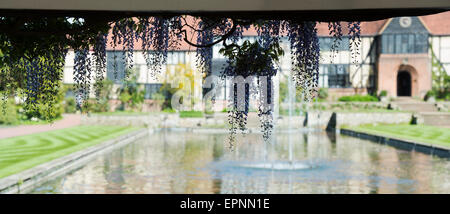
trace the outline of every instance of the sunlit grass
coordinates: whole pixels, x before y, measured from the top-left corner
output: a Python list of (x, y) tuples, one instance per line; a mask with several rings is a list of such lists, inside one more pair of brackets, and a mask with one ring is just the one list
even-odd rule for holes
[(421, 142), (439, 145), (450, 147), (450, 128), (439, 127), (423, 125), (396, 124), (380, 124), (378, 125), (363, 125), (356, 127), (350, 127), (350, 129), (357, 131), (378, 135), (389, 137), (409, 140), (417, 142)]
[(69, 128), (16, 137), (8, 138), (0, 140), (0, 178), (8, 176), (60, 157), (83, 149), (130, 132), (139, 129), (135, 127), (111, 126), (78, 126)]
[(202, 118), (204, 116), (203, 113), (204, 112), (198, 111), (181, 111), (179, 114), (180, 118)]

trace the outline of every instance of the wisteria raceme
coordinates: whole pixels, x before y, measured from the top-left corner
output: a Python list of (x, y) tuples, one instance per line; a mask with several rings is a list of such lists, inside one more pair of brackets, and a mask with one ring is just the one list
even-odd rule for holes
[[(245, 134), (247, 122), (249, 109), (249, 105), (250, 87), (249, 83), (245, 83), (244, 88), (244, 96), (240, 96), (237, 83), (233, 84), (233, 99), (232, 103), (229, 107), (228, 114), (228, 121), (230, 125), (229, 142), (230, 148), (233, 148), (235, 140), (235, 136), (238, 130)], [(243, 104), (243, 109), (239, 106), (239, 102)]]
[[(112, 36), (110, 43), (113, 49), (113, 51), (115, 54), (116, 50), (117, 46), (121, 44), (122, 44), (123, 41), (120, 30), (120, 23), (115, 23), (112, 28), (111, 32)], [(118, 75), (118, 71), (117, 56), (116, 54), (113, 55), (113, 67), (114, 79), (117, 79)]]
[(151, 44), (153, 49), (150, 53), (150, 68), (153, 75), (160, 72), (163, 66), (166, 62), (168, 53), (170, 36), (169, 28), (170, 26), (170, 20), (166, 18), (158, 17), (154, 17), (153, 20), (152, 27), (149, 28), (151, 36), (152, 34), (151, 40)]
[[(316, 22), (301, 22), (289, 21), (288, 35), (291, 45), (291, 54), (294, 72), (293, 76), (297, 86), (305, 90), (313, 90), (306, 94), (314, 96), (318, 86), (319, 69), (320, 51), (319, 40), (317, 34), (317, 29), (315, 28)], [(309, 100), (314, 97), (309, 96), (305, 98)]]
[(169, 19), (160, 17), (140, 17), (138, 24), (138, 38), (140, 38), (142, 42), (142, 47), (144, 56), (147, 66), (151, 73), (154, 78), (156, 77), (156, 73), (160, 72), (163, 64), (165, 64), (167, 57), (167, 53), (169, 48), (177, 49), (181, 43), (182, 38), (181, 34), (177, 34), (173, 31), (168, 30), (171, 29), (179, 29), (181, 26), (181, 16), (176, 16)]
[(329, 35), (331, 35), (333, 38), (333, 43), (331, 47), (331, 54), (330, 59), (332, 65), (333, 63), (334, 59), (338, 53), (339, 49), (337, 48), (339, 47), (342, 40), (343, 33), (342, 32), (342, 27), (340, 22), (330, 22), (328, 23)]
[(358, 61), (357, 62), (357, 57), (358, 57), (360, 53), (359, 49), (361, 41), (360, 39), (361, 33), (360, 22), (349, 22), (348, 25), (349, 32), (348, 35), (350, 36), (350, 40), (349, 42), (351, 54), (353, 62), (353, 64), (357, 65)]
[[(244, 88), (244, 96), (239, 95), (240, 92), (236, 83), (233, 86), (233, 92), (232, 101), (228, 107), (228, 121), (230, 125), (229, 142), (231, 149), (235, 141), (235, 137), (237, 130), (240, 130), (245, 133), (247, 121), (249, 109), (250, 99), (250, 87), (248, 83), (245, 83)], [(222, 72), (221, 76), (225, 78), (227, 77), (234, 78), (241, 75), (245, 78), (249, 76), (250, 69), (246, 68), (238, 67), (237, 63), (228, 57), (226, 66)], [(242, 37), (242, 32), (245, 26), (238, 26), (235, 31), (232, 35), (230, 40), (234, 44), (238, 42)], [(223, 33), (229, 28), (230, 28), (232, 23), (226, 22), (225, 28), (220, 29)], [(237, 103), (243, 103), (243, 110)], [(248, 57), (253, 55), (256, 53), (249, 53)]]
[[(260, 93), (258, 105), (258, 115), (260, 117), (264, 140), (269, 140), (272, 127), (268, 124), (272, 122), (272, 105), (265, 105), (271, 102), (273, 94), (270, 78), (278, 73), (274, 63), (279, 60), (279, 56), (283, 54), (280, 44), (280, 39), (281, 21), (268, 21), (263, 23), (256, 29), (260, 38), (254, 42), (244, 41), (242, 45), (237, 46), (233, 44), (229, 46), (234, 50), (230, 51), (220, 50), (226, 55), (228, 64), (223, 71), (223, 75), (232, 78), (241, 77), (246, 78), (254, 76), (259, 77), (265, 76), (270, 81), (261, 84), (267, 85), (267, 91), (250, 90), (247, 82), (246, 87), (243, 92), (245, 94), (240, 94), (234, 93), (232, 99), (233, 101), (229, 111), (230, 135), (230, 143), (234, 139), (234, 135), (237, 129), (245, 130), (245, 126), (247, 121), (250, 99), (251, 95), (256, 95)], [(239, 107), (237, 100), (241, 103), (245, 104), (244, 108)], [(235, 90), (237, 90), (235, 85)]]
[(107, 35), (105, 34), (99, 34), (97, 38), (93, 48), (94, 52), (93, 52), (95, 67), (95, 93), (97, 101), (99, 99), (101, 90), (103, 86), (104, 75), (106, 71), (106, 45)]
[[(214, 42), (214, 37), (219, 37), (226, 34), (230, 32), (234, 25), (237, 25), (235, 30), (225, 42), (230, 41), (228, 42), (234, 43), (238, 42), (242, 37), (242, 31), (243, 27), (233, 22), (229, 19), (225, 18), (219, 21), (215, 22), (210, 22), (212, 21), (207, 19), (199, 21), (198, 27), (199, 27), (198, 31), (197, 44), (202, 46), (206, 46)], [(197, 48), (196, 57), (197, 55), (197, 66), (201, 69), (199, 70), (207, 76), (212, 75), (212, 64), (213, 50), (212, 46), (210, 47)], [(229, 59), (227, 59), (227, 64), (220, 74), (223, 80), (226, 78), (225, 71), (223, 70), (232, 69)], [(212, 103), (215, 103), (216, 95), (214, 92), (211, 98)], [(217, 80), (213, 81), (213, 85), (217, 87), (221, 83)], [(205, 89), (205, 93), (209, 92)]]
[[(25, 102), (25, 110), (30, 113), (35, 114), (39, 113), (45, 119), (49, 120), (55, 115), (55, 110), (53, 107), (56, 103), (56, 97), (59, 90), (61, 78), (62, 78), (62, 69), (64, 65), (64, 61), (67, 50), (57, 47), (53, 47), (48, 49), (45, 54), (34, 58), (26, 58), (24, 57), (20, 59), (19, 67), (24, 67), (26, 71), (26, 85), (24, 93), (26, 97)], [(45, 108), (41, 112), (39, 108)]]
[(278, 20), (269, 20), (264, 22), (261, 26), (257, 28), (257, 31), (262, 47), (267, 49), (272, 44), (276, 42), (280, 42), (280, 38), (282, 30), (282, 21)]
[[(235, 76), (233, 75), (234, 73), (235, 67), (233, 64), (232, 59), (228, 58), (226, 60), (226, 64), (221, 72), (220, 76), (224, 79), (228, 76)], [(240, 32), (236, 31), (231, 37), (230, 39), (233, 44), (237, 43), (241, 38), (242, 40), (242, 32)], [(237, 29), (243, 29), (239, 27), (238, 27)]]
[[(273, 128), (273, 108), (274, 104), (273, 99), (273, 94), (272, 79), (269, 75), (269, 77), (265, 79), (266, 81), (266, 93), (260, 92), (259, 100), (258, 105), (258, 116), (260, 119), (261, 126), (261, 130), (263, 134), (263, 137), (264, 141), (269, 141)], [(263, 88), (265, 87), (261, 87), (261, 81), (265, 81), (264, 80), (264, 79), (261, 80), (258, 76), (258, 83), (259, 87), (257, 88)]]
[(39, 92), (41, 75), (40, 70), (38, 66), (37, 60), (33, 60), (29, 61), (24, 62), (27, 73), (26, 74), (27, 79), (26, 90), (27, 97), (26, 102), (28, 105), (26, 106), (34, 107), (35, 104), (38, 98), (38, 94)]
[[(203, 73), (208, 76), (211, 75), (212, 57), (213, 52), (212, 47), (205, 47), (201, 48), (197, 48), (196, 52), (197, 62), (197, 66), (200, 70)], [(206, 29), (204, 29), (206, 26), (204, 22), (200, 21), (198, 27), (199, 25), (199, 29), (203, 29), (198, 33), (197, 40), (197, 44), (201, 45), (205, 45), (209, 44), (213, 42), (214, 36), (213, 30), (212, 28)]]
[[(179, 49), (180, 46), (182, 42), (183, 37), (182, 36), (177, 30), (169, 30), (169, 43), (168, 48), (175, 50)], [(181, 29), (182, 27), (182, 17), (180, 16), (174, 16), (169, 19), (169, 29)]]
[[(47, 114), (43, 115), (44, 119), (51, 120), (56, 114), (55, 109), (53, 106), (57, 104), (57, 95), (60, 89), (60, 83), (62, 76), (62, 72), (64, 65), (65, 57), (67, 53), (67, 49), (55, 47), (48, 52), (47, 60), (42, 60), (43, 64), (43, 69), (44, 77), (41, 91), (43, 92), (41, 95), (40, 100), (45, 103), (44, 108), (46, 109), (45, 113)], [(55, 96), (45, 96), (48, 94), (52, 94)]]
[(91, 60), (89, 56), (89, 50), (87, 49), (83, 49), (81, 50), (77, 50), (75, 51), (74, 68), (74, 77), (75, 89), (77, 97), (86, 103), (89, 98), (91, 81), (92, 69), (91, 64)]
[[(267, 77), (266, 88), (267, 92), (265, 93), (260, 92), (260, 95), (258, 105), (258, 116), (260, 120), (261, 126), (261, 130), (263, 134), (263, 138), (266, 142), (270, 138), (273, 127), (273, 102), (272, 98), (273, 93), (272, 88), (272, 77), (278, 72), (277, 68), (273, 66), (273, 62), (271, 62), (266, 66), (266, 70), (261, 74)], [(265, 22), (261, 27), (257, 29), (258, 34), (263, 48), (266, 49), (270, 48), (274, 43), (279, 44), (281, 35), (283, 31), (283, 22), (279, 20), (271, 20)], [(258, 85), (260, 80), (258, 77)], [(266, 104), (270, 104), (267, 107)]]
[(151, 39), (153, 36), (153, 31), (151, 31), (151, 18), (147, 17), (139, 17), (139, 24), (140, 28), (138, 28), (139, 32), (139, 37), (141, 40), (141, 45), (143, 52), (144, 58), (146, 62), (147, 68), (150, 68), (151, 64), (150, 57), (150, 53), (152, 41)]
[(127, 18), (118, 21), (115, 23), (113, 31), (113, 40), (117, 40), (118, 44), (122, 44), (122, 49), (125, 54), (123, 56), (126, 63), (127, 68), (128, 68), (125, 72), (125, 77), (128, 78), (129, 76), (129, 71), (133, 66), (133, 55), (134, 45), (136, 38), (135, 21), (131, 18)]

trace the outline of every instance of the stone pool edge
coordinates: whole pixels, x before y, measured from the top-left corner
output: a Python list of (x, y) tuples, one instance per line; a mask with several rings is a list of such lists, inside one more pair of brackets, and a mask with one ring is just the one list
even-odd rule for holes
[(99, 155), (125, 145), (135, 140), (143, 137), (147, 135), (152, 131), (147, 128), (143, 128), (129, 133), (90, 147), (39, 165), (21, 172), (0, 179), (0, 194), (5, 194), (26, 193), (30, 191), (34, 188), (56, 177), (60, 176), (85, 165), (86, 163)]
[(430, 155), (435, 155), (441, 157), (450, 158), (450, 148), (445, 147), (443, 146), (426, 143), (420, 142), (415, 142), (410, 140), (400, 139), (392, 137), (389, 137), (362, 132), (349, 129), (342, 128), (340, 129), (336, 129), (337, 132), (344, 135), (355, 137), (362, 139), (369, 140), (373, 142), (378, 143), (389, 145), (399, 149), (410, 151), (415, 151), (423, 153)]

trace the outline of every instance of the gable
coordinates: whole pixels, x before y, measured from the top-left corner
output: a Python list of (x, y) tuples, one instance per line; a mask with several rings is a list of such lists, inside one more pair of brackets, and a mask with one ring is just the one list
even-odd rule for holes
[(382, 33), (383, 34), (400, 34), (411, 33), (415, 34), (420, 33), (428, 33), (428, 31), (418, 17), (395, 17), (390, 20)]

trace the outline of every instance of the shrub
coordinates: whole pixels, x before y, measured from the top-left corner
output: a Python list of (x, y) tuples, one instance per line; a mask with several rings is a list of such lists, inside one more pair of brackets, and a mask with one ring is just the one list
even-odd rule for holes
[(165, 102), (163, 101), (167, 98), (166, 97), (163, 93), (159, 92), (157, 92), (152, 94), (151, 95), (151, 99), (154, 100), (162, 102)]
[(180, 111), (180, 118), (199, 118), (203, 117), (203, 112), (199, 111)]
[[(12, 125), (17, 123), (18, 121), (17, 109), (13, 99), (11, 98), (5, 103), (0, 104), (0, 110), (1, 108), (0, 115), (0, 124), (8, 125)], [(4, 113), (3, 111), (4, 109)]]
[(138, 70), (134, 69), (128, 70), (131, 76), (117, 89), (117, 93), (119, 94), (119, 99), (121, 102), (121, 107), (118, 109), (127, 111), (128, 110), (138, 109), (142, 106), (139, 105), (144, 102), (145, 94), (145, 89), (144, 91), (140, 85), (139, 85), (137, 81), (138, 77)]
[(108, 112), (110, 108), (109, 103), (110, 102), (106, 99), (102, 99), (98, 100), (94, 99), (92, 99), (87, 102), (85, 108), (87, 111), (88, 112), (92, 112), (96, 113), (103, 112)]
[(327, 98), (328, 96), (328, 89), (326, 88), (320, 88), (318, 94), (319, 99), (322, 99), (323, 100)]
[(174, 109), (170, 108), (164, 108), (162, 111), (166, 113), (175, 113), (176, 111)]
[(424, 97), (425, 102), (426, 101), (432, 97), (435, 97), (435, 99), (437, 94), (436, 91), (432, 90), (429, 90)]
[(64, 112), (67, 113), (75, 113), (76, 111), (76, 102), (74, 97), (69, 97), (65, 99)]
[(22, 120), (29, 120), (33, 118), (36, 118), (40, 120), (49, 120), (49, 121), (60, 118), (61, 117), (64, 110), (64, 106), (62, 105), (62, 101), (57, 101), (59, 102), (55, 103), (53, 107), (49, 105), (45, 104), (37, 104), (36, 111), (27, 111), (24, 113), (24, 117), (22, 117)]
[(338, 100), (344, 102), (374, 102), (378, 101), (378, 98), (370, 95), (353, 95), (351, 96), (344, 96), (339, 98)]
[(214, 111), (210, 110), (205, 110), (204, 114), (205, 113), (207, 115), (213, 115), (214, 113)]
[(387, 95), (387, 91), (386, 90), (382, 90), (379, 95), (379, 97), (386, 97)]

